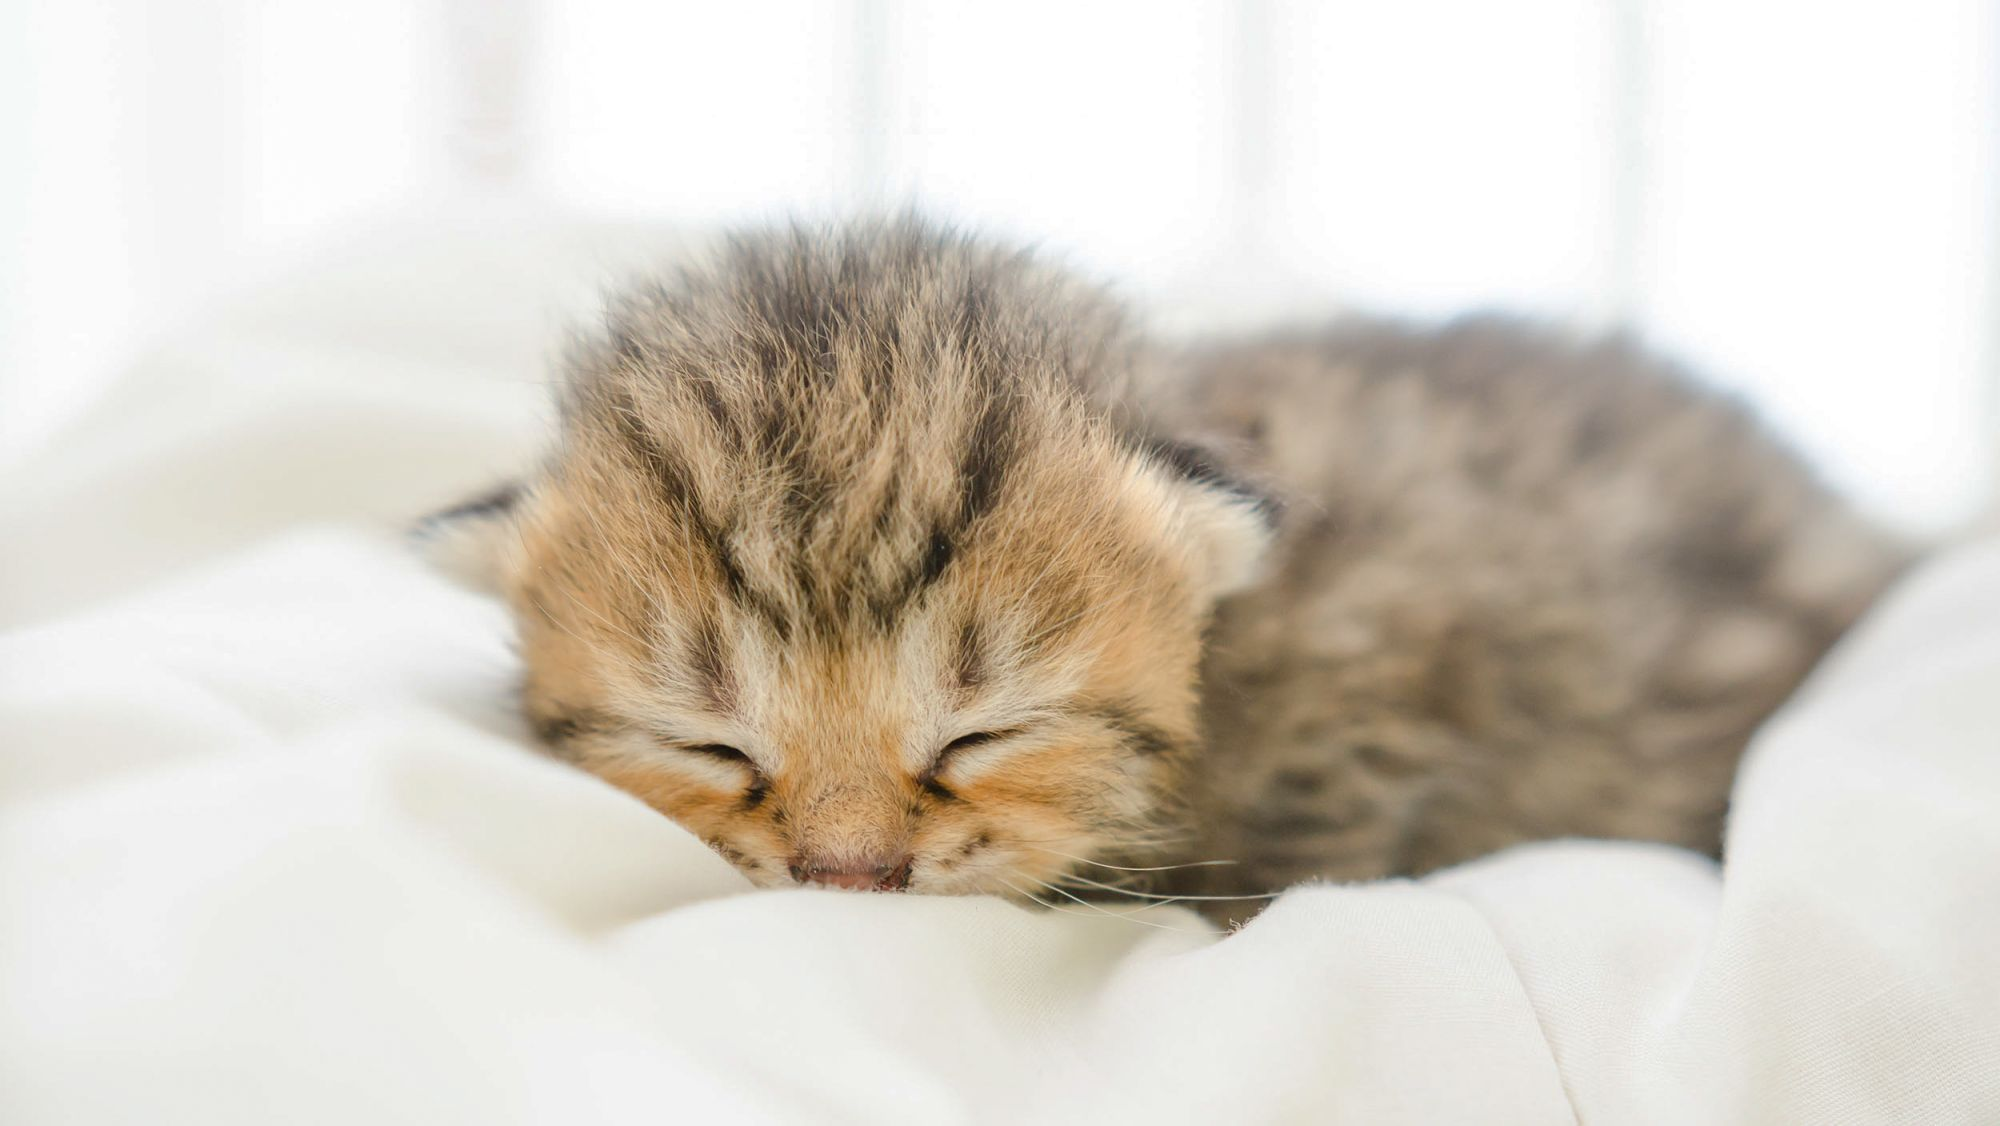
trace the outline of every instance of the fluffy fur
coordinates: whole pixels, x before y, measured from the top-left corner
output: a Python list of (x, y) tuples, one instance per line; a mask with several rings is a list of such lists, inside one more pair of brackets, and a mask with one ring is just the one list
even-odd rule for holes
[(1203, 672), (1207, 745), (1189, 788), (1196, 853), (1240, 862), (1190, 871), (1177, 887), (1251, 893), (1309, 878), (1357, 879), (1432, 870), (1523, 841), (1569, 836), (1640, 838), (1717, 853), (1730, 784), (1747, 739), (1904, 564), (1903, 550), (1850, 513), (1741, 409), (1624, 340), (1576, 340), (1501, 319), (1470, 319), (1437, 330), (1368, 322), (1206, 348), (1178, 363), (1145, 400), (1157, 423), (1208, 436), (1293, 498), (1264, 583), (1223, 604), (1209, 636)]
[(1426, 870), (1524, 839), (1571, 834), (1641, 837), (1715, 850), (1728, 783), (1745, 738), (1896, 570), (1901, 556), (1844, 510), (1735, 408), (1625, 345), (1576, 343), (1498, 320), (1432, 331), (1361, 322), (1173, 355), (1144, 347), (1107, 296), (1021, 253), (903, 222), (746, 234), (712, 261), (628, 293), (569, 361), (559, 443), (539, 472), (431, 523), (432, 541), (506, 595), (519, 620), (526, 714), (556, 752), (633, 793), (696, 833), (758, 881), (1042, 898), (1131, 881), (1129, 870), (1224, 858), (1234, 865), (1170, 869), (1154, 885), (1176, 893), (1256, 894), (1311, 877), (1360, 878)]

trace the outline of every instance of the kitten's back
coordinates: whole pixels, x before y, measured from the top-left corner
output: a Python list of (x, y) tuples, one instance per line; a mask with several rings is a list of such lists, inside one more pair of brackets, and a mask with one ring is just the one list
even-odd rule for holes
[(1849, 511), (1740, 407), (1624, 340), (1579, 341), (1517, 322), (1486, 317), (1432, 329), (1356, 319), (1325, 330), (1210, 347), (1187, 356), (1154, 393), (1164, 426), (1201, 435), (1238, 467), (1263, 477), (1289, 504), (1266, 583), (1220, 608), (1204, 671), (1209, 754), (1195, 797), (1205, 852), (1246, 862), (1214, 871), (1230, 884), (1263, 888), (1310, 876), (1356, 878), (1429, 870), (1523, 840), (1576, 835), (1656, 839), (1715, 852), (1729, 785), (1746, 739), (1902, 566), (1904, 552)]

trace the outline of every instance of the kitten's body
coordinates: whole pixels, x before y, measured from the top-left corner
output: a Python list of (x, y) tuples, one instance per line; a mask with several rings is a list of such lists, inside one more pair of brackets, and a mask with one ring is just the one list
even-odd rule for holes
[(1425, 870), (1523, 840), (1568, 835), (1649, 838), (1714, 851), (1729, 782), (1745, 739), (1900, 565), (1897, 551), (1858, 523), (1734, 408), (1621, 345), (1582, 346), (1497, 320), (1428, 331), (1365, 322), (1170, 355), (1139, 343), (1103, 295), (1023, 255), (904, 223), (747, 236), (710, 265), (632, 293), (573, 358), (558, 450), (524, 486), (458, 512), (435, 538), (473, 548), (521, 621), (527, 714), (560, 754), (628, 789), (700, 835), (759, 882), (1033, 895), (1039, 886), (1085, 892), (1123, 868), (1230, 858), (1161, 886), (1258, 893), (1314, 876), (1351, 879)]
[(1205, 750), (1190, 787), (1197, 856), (1234, 858), (1239, 865), (1191, 870), (1204, 891), (1260, 892), (1311, 877), (1354, 879), (1431, 870), (1523, 841), (1568, 836), (1650, 839), (1716, 852), (1728, 789), (1746, 740), (1900, 567), (1901, 553), (1837, 502), (1737, 407), (1623, 341), (1578, 342), (1519, 323), (1485, 318), (1429, 329), (1355, 320), (1323, 330), (1210, 347), (1171, 367), (1144, 398), (1162, 425), (1210, 439), (1231, 463), (1276, 487), (1289, 502), (1263, 583), (1220, 604), (1203, 666)]

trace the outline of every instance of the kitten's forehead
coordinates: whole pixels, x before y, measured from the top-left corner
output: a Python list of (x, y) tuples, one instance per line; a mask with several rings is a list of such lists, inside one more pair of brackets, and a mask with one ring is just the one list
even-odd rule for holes
[(580, 356), (574, 371), (556, 477), (584, 509), (618, 507), (651, 542), (634, 546), (668, 557), (788, 638), (795, 631), (837, 634), (894, 623), (940, 582), (962, 554), (1031, 529), (1053, 507), (1103, 508), (1091, 485), (1114, 477), (1118, 440), (1086, 404), (1084, 386), (1113, 380), (1125, 363), (1122, 330), (1094, 293), (1043, 272), (1029, 260), (917, 230), (894, 229), (828, 241), (768, 239), (740, 244), (726, 263), (619, 308), (608, 343)]
[[(741, 582), (717, 577), (720, 567), (690, 575), (638, 570), (627, 573), (649, 586), (653, 616), (648, 625), (646, 659), (675, 667), (676, 675), (652, 680), (679, 682), (685, 702), (723, 712), (748, 708), (753, 696), (781, 693), (792, 707), (812, 710), (892, 697), (934, 710), (984, 700), (1011, 700), (1024, 694), (1058, 694), (1074, 683), (1096, 632), (1126, 610), (1107, 588), (1112, 580), (1098, 553), (1045, 551), (999, 537), (957, 553), (949, 566), (893, 607), (871, 601), (798, 613), (811, 605), (809, 591), (778, 585), (763, 593), (747, 575)], [(1123, 617), (1124, 629), (1142, 629), (1142, 619)]]

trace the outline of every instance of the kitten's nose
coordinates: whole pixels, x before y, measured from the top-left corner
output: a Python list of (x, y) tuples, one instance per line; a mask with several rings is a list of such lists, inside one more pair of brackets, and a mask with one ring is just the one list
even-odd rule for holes
[(793, 859), (790, 866), (791, 875), (800, 882), (851, 890), (874, 891), (901, 891), (907, 886), (911, 864), (911, 857), (906, 854), (895, 858), (873, 858), (860, 862), (832, 861), (801, 856)]

